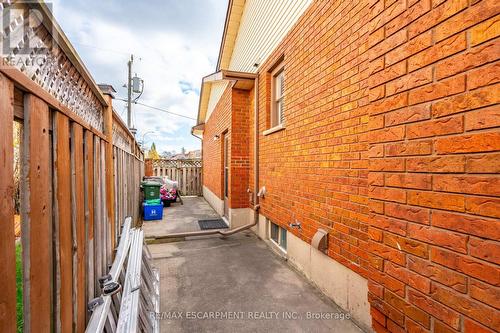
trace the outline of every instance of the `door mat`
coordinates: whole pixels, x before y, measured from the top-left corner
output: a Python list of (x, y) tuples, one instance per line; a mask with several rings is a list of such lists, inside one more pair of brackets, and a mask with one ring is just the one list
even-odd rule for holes
[(228, 228), (227, 224), (222, 219), (218, 218), (220, 219), (206, 219), (198, 220), (198, 224), (199, 224), (201, 230), (220, 229)]

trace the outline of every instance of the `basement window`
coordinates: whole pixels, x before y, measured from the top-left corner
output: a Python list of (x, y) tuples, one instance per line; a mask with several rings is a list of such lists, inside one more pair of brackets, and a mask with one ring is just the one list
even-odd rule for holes
[(286, 252), (287, 246), (287, 230), (276, 224), (272, 222), (270, 222), (270, 237), (272, 241), (282, 249)]

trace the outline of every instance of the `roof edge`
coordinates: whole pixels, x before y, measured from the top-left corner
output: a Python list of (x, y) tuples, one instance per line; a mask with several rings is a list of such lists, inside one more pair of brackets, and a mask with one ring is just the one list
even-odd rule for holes
[(205, 119), (207, 111), (211, 90), (211, 84), (222, 81), (246, 81), (244, 82), (253, 81), (259, 76), (255, 73), (241, 72), (225, 70), (221, 70), (206, 76), (202, 79), (198, 109), (197, 124), (198, 125), (205, 123), (206, 119)]
[[(226, 52), (232, 52), (234, 45), (236, 41), (236, 36), (232, 37), (232, 39), (228, 40), (228, 32), (230, 28), (235, 27), (238, 31), (241, 18), (243, 13), (246, 0), (229, 0), (227, 10), (225, 23), (219, 51), (219, 55), (217, 63), (216, 72), (222, 69), (226, 69), (227, 65), (223, 64), (224, 59), (223, 59)], [(241, 7), (241, 10), (235, 10), (235, 7)]]
[(231, 12), (232, 7), (233, 3), (233, 0), (229, 0), (228, 2), (228, 6), (226, 12), (226, 16), (223, 33), (221, 39), (220, 47), (219, 50), (219, 54), (216, 69), (216, 71), (220, 70), (220, 68), (222, 57), (223, 49), (225, 44), (226, 38), (226, 34), (228, 29)]

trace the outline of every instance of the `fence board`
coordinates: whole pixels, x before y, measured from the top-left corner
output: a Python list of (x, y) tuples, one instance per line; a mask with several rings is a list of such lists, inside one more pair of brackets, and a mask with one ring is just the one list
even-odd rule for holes
[(119, 224), (120, 226), (123, 222), (123, 218), (124, 218), (123, 214), (122, 199), (122, 194), (123, 194), (121, 190), (122, 189), (121, 168), (121, 157), (122, 153), (120, 149), (116, 148), (116, 153), (117, 169), (116, 174), (115, 176), (117, 181), (117, 185), (115, 193), (117, 197), (117, 205), (116, 209), (118, 216), (119, 220)]
[(76, 123), (72, 123), (72, 138), (71, 142), (72, 146), (71, 152), (72, 170), (72, 195), (73, 215), (72, 213), (74, 251), (73, 255), (74, 273), (74, 301), (75, 315), (76, 331), (83, 332), (85, 328), (86, 299), (85, 286), (85, 219), (84, 178), (83, 141), (83, 127)]
[(51, 231), (51, 211), (52, 203), (50, 177), (51, 173), (49, 143), (49, 109), (46, 103), (34, 95), (26, 94), (24, 103), (25, 107), (24, 118), (25, 123), (24, 128), (23, 179), (22, 220), (23, 258), (24, 306), (24, 323), (25, 331), (32, 332), (51, 332), (51, 326), (52, 293)]
[(86, 248), (87, 268), (87, 277), (86, 281), (87, 285), (87, 301), (91, 300), (95, 296), (94, 285), (95, 278), (94, 271), (94, 146), (93, 133), (89, 131), (85, 131), (85, 148), (84, 152), (85, 166), (85, 200), (86, 238), (87, 244)]
[(15, 246), (14, 219), (14, 204), (13, 200), (14, 190), (13, 163), (13, 128), (14, 112), (13, 99), (14, 87), (11, 81), (3, 75), (0, 75), (0, 123), (2, 127), (0, 131), (0, 267), (2, 267), (2, 292), (0, 292), (0, 332), (12, 332), (16, 330), (16, 269)]
[(109, 228), (109, 246), (110, 250), (108, 263), (112, 263), (112, 255), (111, 250), (115, 248), (115, 216), (114, 193), (115, 191), (113, 175), (114, 166), (113, 155), (113, 117), (112, 96), (106, 94), (104, 98), (109, 105), (104, 110), (104, 125), (105, 131), (108, 141), (105, 145), (105, 162), (106, 184), (107, 191), (106, 192), (106, 205)]
[[(119, 233), (120, 229), (120, 212), (118, 208), (118, 199), (117, 191), (114, 191), (113, 200), (113, 206), (115, 210), (114, 213), (114, 220), (113, 222), (115, 226), (115, 230), (114, 235), (116, 242), (118, 242)], [(118, 180), (116, 176), (117, 174), (118, 165), (117, 154), (117, 149), (116, 147), (112, 147), (113, 161), (113, 186), (115, 190), (119, 188), (118, 185)]]
[(103, 271), (106, 272), (108, 271), (108, 265), (112, 263), (111, 256), (111, 237), (110, 228), (111, 222), (109, 219), (109, 215), (108, 213), (109, 209), (107, 201), (108, 195), (107, 196), (108, 191), (106, 173), (107, 166), (106, 165), (106, 142), (101, 139), (101, 148), (100, 150), (101, 154), (100, 158), (101, 166), (101, 190), (102, 192), (101, 197), (103, 201), (102, 206), (102, 224), (103, 222), (102, 228), (104, 231), (102, 235), (103, 237), (102, 241), (105, 247), (103, 254)]
[(120, 171), (121, 187), (121, 208), (123, 213), (126, 214), (127, 210), (126, 203), (126, 195), (128, 194), (126, 191), (127, 184), (125, 176), (125, 170), (124, 172), (125, 166), (125, 154), (122, 150), (121, 152), (120, 163)]
[(100, 187), (101, 183), (100, 160), (100, 139), (95, 136), (94, 139), (94, 198), (95, 205), (94, 232), (94, 257), (95, 263), (94, 270), (95, 276), (94, 283), (96, 294), (100, 289), (97, 279), (103, 275), (103, 269), (102, 254), (103, 250), (102, 235), (102, 207), (101, 191)]
[(24, 95), (22, 91), (20, 89), (14, 88), (14, 117), (21, 119), (25, 118), (24, 117)]
[(57, 241), (56, 246), (56, 255), (57, 263), (56, 267), (57, 281), (56, 287), (59, 291), (59, 298), (56, 300), (58, 317), (57, 325), (63, 332), (68, 331), (72, 331), (73, 315), (73, 283), (72, 274), (73, 270), (72, 253), (73, 252), (71, 218), (71, 167), (69, 158), (70, 154), (70, 140), (69, 119), (61, 113), (55, 112), (54, 133), (55, 143), (54, 147), (55, 187), (56, 198), (55, 207), (55, 232)]

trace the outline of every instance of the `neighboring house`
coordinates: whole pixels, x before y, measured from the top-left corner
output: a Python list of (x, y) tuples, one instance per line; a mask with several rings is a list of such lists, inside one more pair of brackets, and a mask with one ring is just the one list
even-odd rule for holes
[(192, 159), (200, 159), (201, 157), (201, 150), (193, 150), (195, 151), (185, 152), (181, 153), (172, 155), (169, 159), (175, 160)]
[(201, 150), (195, 150), (193, 151), (189, 151), (186, 155), (188, 160), (189, 159), (197, 159), (201, 158)]
[(175, 151), (165, 151), (161, 154), (161, 158), (168, 159), (175, 155)]
[(187, 158), (185, 154), (181, 153), (180, 154), (176, 154), (171, 157), (170, 159), (175, 160), (182, 160)]
[[(193, 129), (194, 134), (203, 137), (203, 196), (229, 223), (231, 228), (252, 223), (257, 199), (260, 206), (257, 226), (253, 229), (258, 235), (286, 253), (289, 260), (361, 325), (380, 331), (461, 331), (500, 330), (500, 317), (497, 313), (499, 294), (500, 182), (499, 62), (500, 46), (498, 24), (498, 7), (494, 1), (366, 0), (357, 1), (265, 0), (230, 0), (216, 72), (203, 78), (197, 124)], [(327, 251), (317, 251), (314, 238), (320, 228), (328, 233)]]

